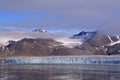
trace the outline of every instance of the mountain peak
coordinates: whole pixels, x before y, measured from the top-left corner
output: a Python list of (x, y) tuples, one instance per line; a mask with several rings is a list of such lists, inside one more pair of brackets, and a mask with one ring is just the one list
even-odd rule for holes
[(74, 35), (75, 36), (86, 36), (91, 34), (95, 35), (93, 34), (96, 34), (96, 31), (91, 31), (93, 32), (88, 31), (88, 32), (83, 31), (79, 33)]
[(82, 39), (84, 43), (85, 42), (89, 40), (93, 37), (94, 37), (94, 34), (95, 36), (97, 32), (95, 31), (89, 32), (91, 31), (87, 32), (84, 31), (80, 32), (79, 33), (72, 36), (71, 38), (74, 39)]
[(35, 29), (34, 32), (43, 32), (41, 33), (48, 32), (46, 30), (42, 29)]

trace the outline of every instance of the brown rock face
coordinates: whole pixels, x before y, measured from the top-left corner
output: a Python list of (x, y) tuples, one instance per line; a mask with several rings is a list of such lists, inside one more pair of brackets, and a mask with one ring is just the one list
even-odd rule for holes
[[(84, 45), (77, 46), (73, 48), (68, 48), (64, 46), (60, 45), (62, 44), (61, 42), (57, 42), (51, 39), (30, 39), (26, 38), (16, 42), (15, 41), (11, 41), (9, 45), (0, 48), (0, 56), (53, 56), (53, 55), (57, 56), (60, 55), (58, 56), (71, 55), (120, 55), (120, 43), (118, 44), (117, 44), (110, 46), (109, 45), (111, 42), (110, 38), (106, 35), (95, 35), (93, 38), (83, 44)], [(113, 41), (118, 41), (118, 38), (115, 36), (110, 36)]]
[(62, 44), (51, 39), (26, 39), (28, 38), (21, 40), (17, 42), (14, 42), (14, 41), (10, 44), (4, 47), (6, 48), (2, 49), (1, 47), (0, 51), (0, 55), (3, 56), (45, 56), (60, 55), (67, 55), (78, 54), (78, 51), (75, 49), (66, 48), (66, 47), (60, 45)]
[[(84, 53), (86, 53), (96, 55), (111, 55), (120, 54), (120, 44), (117, 44), (112, 46), (108, 45), (111, 44), (111, 41), (107, 35), (97, 35), (95, 36), (90, 40), (83, 45), (79, 47), (78, 48)], [(116, 36), (110, 36), (113, 42), (119, 41), (118, 40)]]

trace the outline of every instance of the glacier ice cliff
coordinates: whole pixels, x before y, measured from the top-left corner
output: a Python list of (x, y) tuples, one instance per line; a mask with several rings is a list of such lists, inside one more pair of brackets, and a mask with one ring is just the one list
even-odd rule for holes
[(27, 63), (32, 64), (120, 64), (120, 56), (104, 56), (100, 55), (102, 56), (98, 56), (92, 55), (94, 56), (56, 56), (42, 57), (14, 57), (2, 59), (0, 59), (0, 63), (7, 64), (29, 64)]

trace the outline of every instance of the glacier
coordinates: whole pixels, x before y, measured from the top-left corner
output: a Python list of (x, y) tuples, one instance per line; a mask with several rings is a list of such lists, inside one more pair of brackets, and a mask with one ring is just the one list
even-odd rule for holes
[(41, 57), (15, 57), (0, 59), (0, 64), (120, 64), (120, 56), (104, 56), (100, 55), (102, 56), (98, 56), (92, 55), (93, 56), (88, 55), (86, 56), (55, 56)]

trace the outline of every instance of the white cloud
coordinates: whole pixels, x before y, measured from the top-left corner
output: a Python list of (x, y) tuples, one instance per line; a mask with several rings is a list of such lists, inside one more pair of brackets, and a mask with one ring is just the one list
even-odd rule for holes
[(49, 38), (52, 39), (50, 38), (55, 38), (56, 36), (52, 34), (48, 33), (44, 33), (30, 32), (23, 31), (13, 30), (1, 30), (0, 33), (0, 43), (3, 44), (7, 44), (9, 40), (17, 41), (22, 39), (25, 38), (47, 38), (45, 39)]
[(56, 38), (55, 40), (59, 42), (60, 42), (64, 43), (62, 45), (67, 47), (72, 48), (76, 46), (77, 45), (82, 45), (83, 44), (82, 40), (78, 39), (71, 39), (68, 37), (62, 37), (60, 38)]
[(8, 41), (12, 40), (13, 41), (18, 41), (25, 38), (31, 38), (36, 39), (37, 38), (48, 39), (52, 39), (59, 42), (62, 42), (62, 45), (70, 48), (75, 47), (73, 46), (80, 44), (78, 45), (82, 44), (80, 39), (70, 39), (69, 36), (64, 34), (65, 35), (62, 35), (58, 34), (60, 35), (55, 34), (57, 35), (46, 32), (42, 33), (43, 32), (29, 32), (25, 31), (11, 30), (1, 30), (0, 33), (0, 45), (8, 45)]

